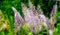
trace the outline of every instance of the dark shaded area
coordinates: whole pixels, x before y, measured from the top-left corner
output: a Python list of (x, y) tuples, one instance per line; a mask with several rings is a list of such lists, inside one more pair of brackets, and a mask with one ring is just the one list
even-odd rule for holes
[(60, 11), (60, 5), (59, 0), (57, 6), (58, 4), (58, 11)]
[(37, 9), (37, 5), (40, 4), (45, 16), (46, 16), (50, 18), (50, 14), (52, 10), (54, 4), (55, 4), (57, 0), (32, 0), (34, 1), (31, 0), (34, 5), (34, 7), (35, 5)]
[(8, 32), (9, 34), (9, 32), (6, 28), (4, 31), (5, 35), (7, 35)]
[(42, 10), (43, 8), (44, 14), (45, 15), (50, 18), (50, 16), (53, 6), (54, 5), (56, 1), (50, 0), (52, 1), (46, 0), (42, 1), (42, 3), (44, 5), (41, 6)]

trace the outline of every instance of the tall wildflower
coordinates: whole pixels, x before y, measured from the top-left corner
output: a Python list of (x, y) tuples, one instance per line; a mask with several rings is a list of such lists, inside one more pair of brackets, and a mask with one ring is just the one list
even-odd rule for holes
[(15, 30), (18, 30), (19, 31), (21, 26), (23, 25), (24, 21), (23, 19), (17, 10), (13, 7), (12, 6), (12, 10), (14, 11), (14, 17), (15, 21), (14, 26), (15, 24)]
[(56, 17), (57, 7), (57, 0), (56, 2), (53, 6), (53, 8), (51, 12), (50, 24), (49, 26), (50, 30), (49, 31), (50, 35), (53, 35), (54, 27), (55, 22), (56, 24), (56, 19), (55, 21)]

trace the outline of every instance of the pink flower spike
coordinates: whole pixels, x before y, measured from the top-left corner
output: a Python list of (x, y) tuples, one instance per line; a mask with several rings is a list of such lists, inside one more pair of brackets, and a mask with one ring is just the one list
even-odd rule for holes
[(13, 10), (15, 14), (14, 17), (15, 15), (14, 19), (15, 17), (15, 22), (22, 23), (25, 21), (23, 19), (17, 10), (13, 7), (12, 6), (12, 10)]

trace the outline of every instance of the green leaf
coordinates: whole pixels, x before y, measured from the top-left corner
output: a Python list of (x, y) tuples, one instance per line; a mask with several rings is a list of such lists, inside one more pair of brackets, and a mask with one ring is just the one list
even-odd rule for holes
[(2, 33), (0, 30), (0, 35), (5, 35), (3, 31)]
[(33, 33), (31, 32), (29, 32), (28, 35), (33, 35)]
[(58, 12), (57, 11), (56, 16), (60, 16), (60, 12)]

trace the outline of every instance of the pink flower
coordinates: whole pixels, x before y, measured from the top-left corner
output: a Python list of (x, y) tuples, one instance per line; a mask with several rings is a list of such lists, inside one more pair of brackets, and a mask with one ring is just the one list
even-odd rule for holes
[[(15, 16), (14, 18), (15, 18), (15, 25), (17, 27), (21, 25), (22, 26), (24, 22), (24, 24), (27, 24), (32, 32), (35, 33), (41, 31), (41, 25), (44, 24), (45, 28), (49, 27), (50, 28), (49, 26), (49, 22), (51, 24), (51, 20), (46, 17), (45, 16), (43, 13), (42, 9), (40, 8), (39, 4), (37, 10), (35, 9), (35, 6), (33, 6), (33, 4), (29, 1), (29, 8), (26, 7), (23, 3), (21, 3), (22, 9), (24, 15), (24, 19), (20, 16), (19, 12), (14, 7), (11, 8), (13, 9), (14, 13), (16, 13), (14, 14)], [(53, 14), (53, 10), (55, 9), (53, 8), (52, 13), (51, 14)], [(55, 6), (54, 6), (55, 7)], [(24, 20), (25, 19), (25, 20)], [(51, 25), (50, 26), (51, 26)]]

